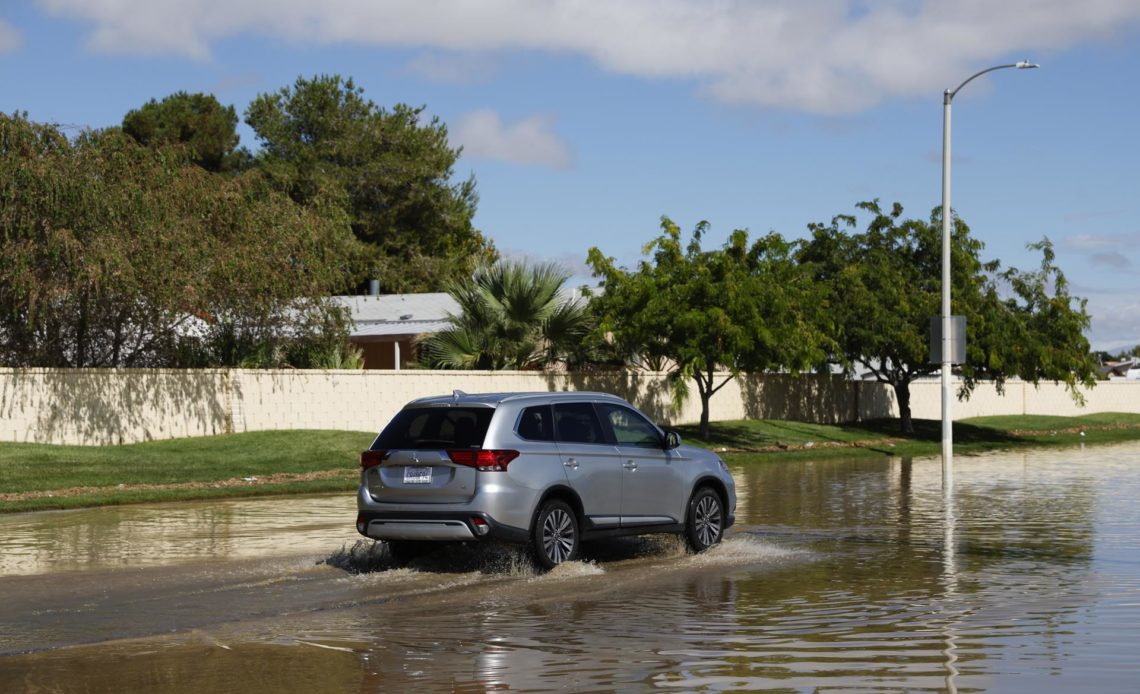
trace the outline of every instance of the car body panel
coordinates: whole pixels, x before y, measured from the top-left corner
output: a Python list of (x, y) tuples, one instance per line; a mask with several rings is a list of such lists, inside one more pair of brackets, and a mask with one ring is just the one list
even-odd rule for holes
[[(393, 450), (383, 463), (364, 472), (364, 482), (373, 500), (383, 503), (415, 503), (440, 504), (469, 502), (475, 495), (477, 470), (453, 464), (443, 451), (423, 451)], [(419, 471), (426, 471), (431, 477), (425, 482), (422, 476), (413, 474)]]
[(683, 521), (688, 497), (691, 491), (684, 474), (692, 464), (691, 459), (685, 458), (675, 450), (652, 449), (641, 446), (619, 446), (617, 450), (623, 476), (623, 491), (621, 509), (621, 525), (626, 526)]
[(601, 527), (619, 525), (621, 512), (623, 473), (616, 448), (607, 444), (557, 444), (568, 483), (580, 498), (584, 516), (594, 524)]

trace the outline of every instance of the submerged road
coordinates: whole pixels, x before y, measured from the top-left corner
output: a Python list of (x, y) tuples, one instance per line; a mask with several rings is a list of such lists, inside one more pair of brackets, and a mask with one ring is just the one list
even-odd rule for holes
[(739, 520), (722, 545), (703, 555), (688, 555), (675, 537), (626, 539), (589, 546), (583, 560), (537, 575), (517, 550), (442, 550), (404, 568), (393, 568), (382, 543), (358, 542), (352, 496), (262, 499), (0, 516), (0, 692), (268, 692), (780, 690), (1002, 691), (1134, 691), (1140, 668), (1134, 652), (1140, 629), (1140, 444), (1096, 448), (996, 453), (958, 459), (955, 494), (943, 496), (938, 459), (829, 460), (736, 468)]

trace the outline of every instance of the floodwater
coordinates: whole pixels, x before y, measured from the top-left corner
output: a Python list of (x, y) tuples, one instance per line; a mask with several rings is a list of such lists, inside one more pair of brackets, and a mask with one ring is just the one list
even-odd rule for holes
[(392, 569), (382, 543), (357, 542), (353, 496), (234, 501), (0, 516), (0, 692), (131, 691), (165, 692), (704, 691), (1139, 691), (1140, 680), (1140, 444), (956, 458), (956, 488), (948, 500), (942, 493), (939, 459), (756, 464), (736, 469), (740, 506), (737, 524), (722, 545), (701, 556), (687, 555), (673, 538), (628, 539), (590, 545), (584, 559), (539, 576), (510, 548), (440, 551), (407, 568)]

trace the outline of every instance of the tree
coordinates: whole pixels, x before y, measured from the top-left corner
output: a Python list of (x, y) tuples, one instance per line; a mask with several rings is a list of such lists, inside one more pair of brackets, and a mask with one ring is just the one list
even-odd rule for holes
[(461, 307), (461, 314), (451, 316), (453, 327), (428, 336), (419, 343), (423, 361), (432, 368), (457, 369), (527, 369), (540, 368), (566, 362), (582, 342), (590, 327), (583, 303), (565, 295), (562, 290), (569, 276), (556, 265), (501, 262), (477, 269), (472, 276), (451, 282), (447, 291)]
[[(875, 201), (857, 204), (856, 208), (872, 215), (863, 233), (847, 233), (857, 225), (854, 215), (838, 215), (828, 224), (809, 224), (812, 237), (797, 253), (797, 258), (822, 286), (828, 287), (833, 336), (839, 348), (834, 358), (848, 368), (859, 364), (879, 382), (892, 386), (898, 402), (902, 432), (914, 433), (910, 407), (910, 385), (915, 379), (937, 373), (941, 365), (929, 362), (929, 320), (941, 312), (941, 209), (934, 210), (929, 221), (902, 218), (902, 206), (896, 203), (888, 213)], [(1075, 304), (1047, 240), (1030, 247), (1044, 252), (1041, 269), (1027, 274), (1014, 268), (1002, 272), (998, 261), (981, 261), (982, 243), (971, 236), (967, 225), (960, 218), (953, 219), (951, 256), (953, 313), (967, 317), (967, 362), (961, 366), (963, 381), (958, 397), (967, 397), (981, 379), (993, 380), (1000, 391), (1007, 378), (1018, 376), (1036, 384), (1041, 379), (1065, 381), (1077, 397), (1076, 384), (1090, 384), (1096, 369), (1083, 334), (1089, 323), (1083, 299)]]
[(1041, 261), (1037, 270), (1027, 271), (1011, 268), (997, 274), (997, 286), (1008, 288), (1004, 295), (996, 291), (988, 292), (987, 315), (982, 315), (974, 335), (978, 343), (975, 349), (968, 349), (968, 362), (962, 366), (962, 374), (968, 389), (972, 389), (979, 380), (992, 379), (1000, 386), (1009, 377), (1017, 376), (1036, 385), (1043, 380), (1065, 383), (1075, 400), (1084, 401), (1077, 386), (1095, 387), (1098, 363), (1085, 334), (1091, 323), (1086, 299), (1071, 296), (1064, 273), (1055, 263), (1055, 253), (1048, 237), (1039, 242), (1027, 244), (1027, 249), (1041, 252)]
[[(611, 338), (620, 350), (643, 361), (670, 366), (683, 394), (686, 379), (694, 379), (701, 401), (700, 436), (708, 436), (710, 398), (741, 371), (785, 369), (798, 372), (826, 360), (828, 343), (817, 323), (822, 294), (792, 260), (793, 245), (774, 232), (749, 245), (747, 231), (735, 230), (721, 250), (703, 251), (700, 244), (709, 227), (705, 221), (697, 225), (687, 246), (682, 245), (680, 228), (668, 218), (662, 218), (662, 234), (644, 247), (651, 260), (641, 261), (635, 271), (626, 270), (592, 247), (587, 258), (595, 274), (604, 279), (604, 292), (592, 302), (599, 317), (599, 332)], [(717, 376), (723, 369), (729, 372), (726, 377)]]
[(83, 132), (72, 142), (54, 127), (0, 114), (0, 363), (16, 366), (72, 367), (193, 366), (235, 365), (259, 350), (284, 353), (306, 343), (316, 349), (344, 337), (343, 316), (318, 297), (327, 295), (353, 261), (354, 241), (344, 221), (330, 220), (289, 201), (256, 172), (236, 177), (216, 175), (169, 154), (162, 146), (143, 147), (117, 129)]
[(236, 129), (238, 118), (233, 106), (222, 106), (213, 95), (180, 91), (159, 101), (152, 99), (138, 109), (128, 112), (122, 123), (123, 130), (141, 144), (149, 146), (180, 144), (185, 145), (193, 162), (208, 171), (221, 172), (240, 170), (247, 165), (250, 155), (243, 149), (238, 149), (239, 139)]
[(244, 115), (262, 145), (256, 164), (296, 202), (309, 206), (339, 206), (347, 212), (355, 236), (373, 249), (370, 272), (389, 291), (439, 290), (450, 278), (467, 275), (480, 263), (494, 260), (493, 246), (472, 226), (477, 199), (473, 177), (459, 183), (450, 182), (459, 151), (448, 146), (446, 126), (435, 117), (426, 119), (424, 109), (398, 104), (390, 112), (363, 98), (363, 90), (339, 76), (323, 76), (297, 80), (292, 87), (256, 97)]

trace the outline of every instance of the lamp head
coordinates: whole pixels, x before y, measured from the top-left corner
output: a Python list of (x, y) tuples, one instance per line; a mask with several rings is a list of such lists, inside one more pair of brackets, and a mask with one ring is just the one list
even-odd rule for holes
[(1029, 62), (1028, 60), (1023, 60), (1015, 64), (1016, 69), (1024, 69), (1037, 68), (1040, 66), (1038, 64)]

